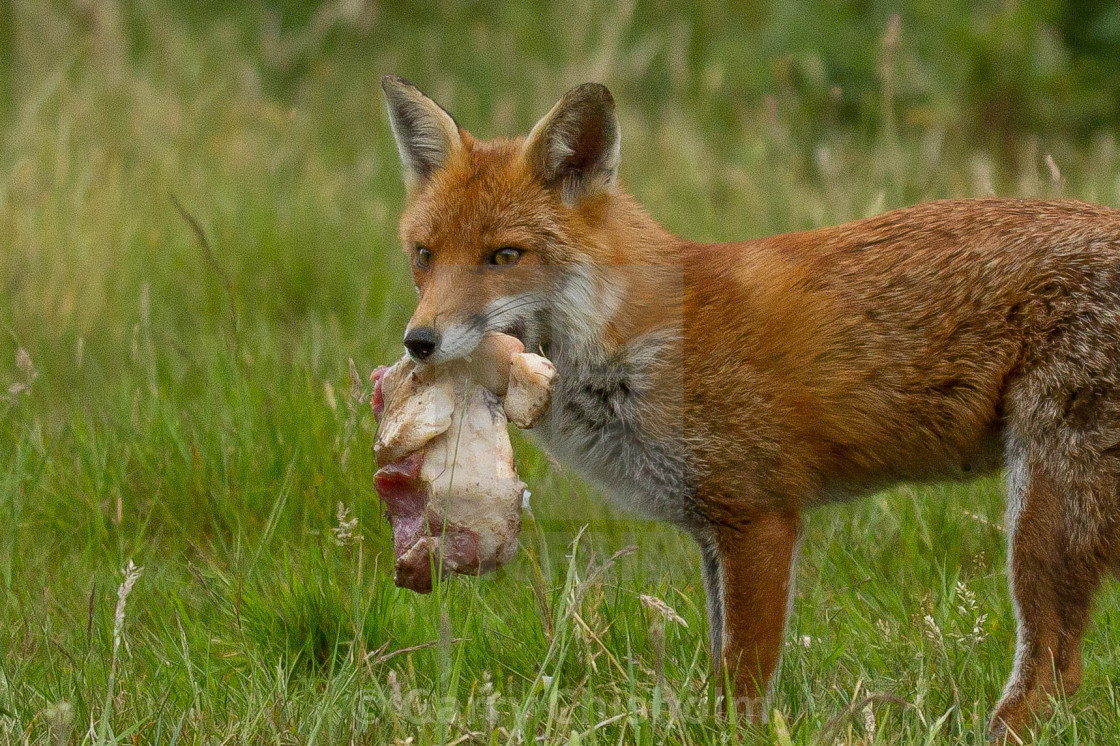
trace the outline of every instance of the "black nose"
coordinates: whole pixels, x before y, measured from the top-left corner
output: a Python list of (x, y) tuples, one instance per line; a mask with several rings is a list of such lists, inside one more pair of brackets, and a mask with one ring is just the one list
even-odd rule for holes
[(422, 326), (409, 330), (404, 339), (404, 345), (413, 358), (421, 362), (426, 360), (435, 350), (439, 343), (440, 335), (433, 327)]

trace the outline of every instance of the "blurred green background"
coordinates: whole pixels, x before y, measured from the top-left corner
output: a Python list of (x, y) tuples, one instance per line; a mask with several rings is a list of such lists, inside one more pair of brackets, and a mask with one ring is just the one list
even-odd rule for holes
[[(1013, 622), (1002, 575), (1001, 484), (897, 490), (810, 516), (788, 655), (773, 703), (785, 720), (742, 732), (713, 715), (695, 549), (677, 533), (607, 510), (590, 490), (518, 439), (519, 464), (536, 497), (518, 562), (492, 578), (452, 583), (424, 599), (391, 586), (389, 533), (370, 484), (372, 419), (349, 374), (395, 359), (414, 296), (395, 233), (404, 191), (377, 81), (384, 72), (408, 76), (479, 137), (524, 133), (570, 85), (597, 79), (614, 91), (623, 127), (622, 181), (671, 229), (698, 240), (740, 239), (849, 220), (925, 199), (986, 195), (1071, 197), (1120, 204), (1120, 5), (1107, 2), (596, 2), (454, 3), (0, 0), (0, 742), (359, 742), (572, 741), (722, 743), (742, 738), (810, 743), (825, 729), (845, 742), (984, 742), (983, 724), (1011, 665)], [(1043, 727), (1039, 742), (1071, 742), (1117, 731), (1120, 613), (1111, 589), (1088, 641), (1086, 690)], [(145, 568), (120, 616), (117, 589), (129, 558)], [(644, 593), (674, 605), (689, 627), (662, 620), (640, 599)], [(339, 502), (362, 540), (337, 542)], [(859, 705), (866, 693), (900, 695), (907, 705)], [(173, 194), (204, 232), (203, 243), (172, 203)], [(597, 573), (612, 552), (638, 545)], [(401, 703), (418, 691), (415, 718)], [(567, 545), (589, 523), (577, 551)]]

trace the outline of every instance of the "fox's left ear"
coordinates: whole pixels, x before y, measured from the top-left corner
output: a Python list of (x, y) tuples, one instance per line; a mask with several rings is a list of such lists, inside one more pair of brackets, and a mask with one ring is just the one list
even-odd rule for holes
[(586, 83), (569, 90), (553, 108), (533, 127), (524, 144), (524, 153), (534, 171), (548, 188), (558, 190), (564, 203), (574, 204), (589, 194), (610, 189), (614, 186), (620, 161), (620, 132), (613, 97), (605, 86), (595, 83)]
[(411, 189), (442, 167), (449, 155), (462, 146), (459, 127), (447, 112), (408, 81), (397, 76), (385, 75), (381, 80), (391, 127), (402, 160), (406, 185)]

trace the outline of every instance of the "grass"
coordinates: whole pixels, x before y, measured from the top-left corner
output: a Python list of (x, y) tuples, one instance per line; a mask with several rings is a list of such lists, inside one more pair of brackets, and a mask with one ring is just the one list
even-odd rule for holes
[[(371, 484), (372, 416), (350, 393), (349, 358), (362, 373), (399, 355), (399, 336), (413, 301), (394, 233), (403, 189), (376, 81), (383, 71), (413, 76), (482, 136), (526, 130), (572, 82), (599, 77), (619, 98), (624, 135), (623, 180), (670, 228), (698, 239), (741, 238), (841, 221), (924, 199), (988, 194), (1068, 196), (1120, 204), (1120, 147), (1111, 135), (1020, 134), (992, 149), (962, 120), (915, 113), (891, 91), (913, 89), (911, 65), (882, 65), (876, 88), (848, 94), (864, 114), (805, 127), (804, 91), (782, 79), (750, 101), (724, 96), (710, 61), (733, 52), (699, 34), (691, 55), (675, 56), (686, 18), (661, 35), (610, 4), (580, 4), (573, 24), (558, 24), (558, 10), (537, 9), (555, 31), (541, 35), (537, 17), (479, 9), (429, 11), (341, 2), (307, 13), (194, 3), (191, 12), (144, 0), (130, 4), (14, 3), (0, 10), (4, 107), (0, 114), (0, 487), (0, 740), (5, 743), (732, 743), (978, 743), (1012, 661), (1014, 623), (1003, 574), (1002, 495), (998, 479), (967, 486), (906, 487), (809, 515), (787, 648), (766, 725), (739, 727), (713, 714), (696, 550), (678, 532), (612, 512), (589, 490), (518, 439), (518, 461), (535, 497), (517, 561), (491, 577), (449, 582), (425, 598), (392, 586), (390, 535)], [(1095, 743), (1120, 730), (1120, 595), (1113, 584), (1103, 592), (1085, 645), (1086, 683), (1039, 728), (1038, 743)], [(642, 601), (658, 597), (680, 614), (678, 623)], [(198, 222), (204, 243), (176, 208), (172, 194)], [(767, 78), (766, 64), (747, 58), (753, 76)], [(896, 53), (909, 60), (905, 27)], [(870, 64), (895, 59), (885, 47)]]

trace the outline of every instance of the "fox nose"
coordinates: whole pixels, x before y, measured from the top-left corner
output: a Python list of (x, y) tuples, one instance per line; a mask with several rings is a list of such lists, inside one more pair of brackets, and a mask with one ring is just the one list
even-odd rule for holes
[(412, 357), (419, 362), (425, 361), (436, 349), (440, 340), (440, 335), (433, 327), (423, 326), (409, 330), (406, 334), (404, 340), (404, 345)]

